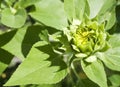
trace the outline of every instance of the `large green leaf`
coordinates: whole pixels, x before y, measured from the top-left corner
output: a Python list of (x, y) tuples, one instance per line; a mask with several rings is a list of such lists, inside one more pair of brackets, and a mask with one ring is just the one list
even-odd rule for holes
[[(90, 18), (93, 18), (97, 16), (99, 17), (99, 19), (98, 21), (102, 20), (100, 21), (104, 21), (106, 18), (108, 21), (112, 14), (112, 17), (115, 16), (113, 13), (111, 14), (112, 9), (113, 10), (117, 3), (116, 4), (116, 0), (108, 0), (110, 1), (106, 0), (87, 0), (90, 7)], [(109, 15), (110, 15), (110, 16), (109, 17)]]
[(120, 71), (120, 37), (119, 39), (120, 35), (120, 34), (115, 34), (113, 35), (112, 35), (109, 41), (109, 43), (111, 46), (111, 48), (107, 51), (104, 53), (99, 53), (99, 56), (98, 57), (104, 62), (107, 67), (113, 70)]
[(6, 34), (0, 36), (0, 38), (2, 42), (0, 43), (2, 46), (2, 48), (6, 50), (19, 58), (21, 58), (23, 61), (24, 59), (27, 55), (29, 52), (29, 51), (34, 43), (40, 40), (39, 33), (40, 35), (41, 30), (45, 29), (44, 28), (40, 26), (35, 25), (37, 26), (33, 26), (22, 28), (8, 33), (4, 33)]
[(107, 24), (105, 28), (106, 28), (107, 31), (109, 29), (115, 24), (116, 20), (115, 7), (117, 3), (116, 4), (116, 0), (111, 0), (107, 1), (107, 0), (104, 2), (104, 4), (101, 9), (97, 15), (98, 17), (98, 21), (101, 22), (105, 21), (106, 19), (107, 23)]
[(94, 18), (99, 12), (104, 4), (105, 1), (108, 1), (106, 0), (87, 0), (90, 7), (90, 18)]
[(23, 56), (22, 52), (21, 48), (22, 50), (21, 45), (23, 40), (26, 32), (26, 29), (24, 28), (21, 29), (12, 31), (4, 34), (0, 36), (0, 39), (3, 41), (1, 43), (2, 47), (1, 48), (9, 52), (23, 60), (24, 60), (24, 54)]
[(81, 64), (83, 69), (86, 74), (92, 81), (96, 83), (101, 87), (109, 87), (107, 85), (107, 81), (106, 76), (102, 62), (97, 60), (98, 61), (95, 61), (89, 64), (83, 61), (81, 61)]
[[(80, 19), (81, 21), (83, 18), (83, 17), (85, 9), (86, 4), (86, 0), (74, 0), (75, 6), (76, 18)], [(88, 8), (88, 10), (89, 10), (89, 9)]]
[[(72, 22), (73, 19), (78, 19), (82, 20), (85, 10), (86, 4), (86, 0), (64, 0), (64, 8), (70, 22)], [(89, 10), (88, 8), (87, 10)]]
[(13, 55), (12, 55), (6, 51), (2, 49), (0, 49), (0, 74), (4, 71), (11, 61), (13, 57)]
[(99, 56), (98, 57), (104, 62), (107, 67), (113, 70), (115, 70), (120, 71), (120, 67), (119, 69), (120, 65), (120, 34), (116, 34), (112, 35), (109, 41), (110, 45), (111, 45), (111, 49), (110, 49), (104, 53), (99, 53)]
[(63, 3), (59, 0), (46, 0), (48, 1), (43, 0), (41, 1), (40, 2), (35, 4), (35, 11), (33, 11), (30, 13), (31, 17), (32, 17), (40, 22), (41, 22), (46, 25), (51, 27), (55, 27), (54, 28), (62, 30), (62, 28), (67, 26), (67, 19), (64, 12)]
[(113, 70), (120, 71), (120, 47), (116, 47), (118, 48), (114, 48), (110, 49), (104, 53), (99, 53), (99, 56), (98, 57), (104, 62), (107, 67)]
[(36, 43), (32, 48), (27, 57), (23, 62), (17, 69), (13, 75), (10, 79), (5, 85), (6, 86), (17, 85), (34, 84), (53, 84), (58, 82), (62, 80), (66, 75), (66, 68), (67, 68), (65, 63), (62, 61), (61, 56), (58, 56), (60, 55), (54, 53), (52, 49), (51, 45), (50, 45), (43, 41), (39, 41), (41, 42)]
[(116, 5), (117, 4), (116, 0), (112, 0), (106, 1), (108, 0), (102, 0), (104, 1), (103, 5), (98, 14), (99, 16), (104, 15), (107, 13), (111, 12)]
[(73, 22), (72, 21), (75, 16), (75, 11), (74, 0), (64, 0), (64, 8), (66, 13), (69, 20), (69, 21)]
[(1, 22), (5, 25), (9, 27), (18, 28), (19, 28), (23, 26), (26, 20), (27, 16), (25, 9), (21, 9), (23, 8), (15, 10), (14, 8), (9, 9), (11, 8), (6, 8), (2, 11), (1, 18)]

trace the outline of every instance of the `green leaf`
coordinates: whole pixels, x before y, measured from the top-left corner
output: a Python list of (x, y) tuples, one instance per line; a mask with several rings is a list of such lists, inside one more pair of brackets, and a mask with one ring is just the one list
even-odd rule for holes
[[(104, 20), (108, 20), (108, 23), (110, 19), (108, 19), (112, 17), (111, 16), (115, 18), (114, 16), (115, 16), (112, 12), (111, 14), (112, 10), (114, 10), (117, 3), (116, 0), (108, 0), (110, 1), (106, 0), (98, 0), (100, 1), (96, 0), (88, 0), (88, 3), (90, 7), (90, 18), (94, 18), (94, 17), (98, 16), (99, 20), (97, 20), (103, 22)], [(110, 16), (109, 17), (109, 15), (110, 15)]]
[(22, 52), (22, 48), (20, 47), (23, 45), (21, 45), (24, 38), (26, 32), (26, 28), (22, 28), (22, 29), (11, 31), (0, 36), (1, 41), (2, 39), (1, 45), (2, 47), (1, 48), (7, 51), (16, 56), (22, 60), (24, 60), (24, 56)]
[(108, 0), (102, 0), (104, 1), (103, 5), (98, 14), (98, 16), (105, 15), (107, 13), (112, 11), (116, 5), (116, 3), (117, 5), (116, 0), (112, 0), (106, 1)]
[(25, 23), (27, 16), (25, 9), (20, 8), (22, 9), (17, 9), (17, 10), (13, 8), (6, 8), (2, 11), (1, 16), (1, 22), (5, 25), (9, 27), (15, 28), (19, 28), (23, 26)]
[(64, 51), (69, 52), (72, 54), (72, 49), (67, 37), (63, 34), (62, 33), (61, 37), (59, 37), (60, 42), (64, 45), (63, 46), (66, 50)]
[(45, 28), (45, 30), (41, 30), (41, 33), (39, 35), (41, 39), (41, 40), (46, 41), (49, 43), (49, 39), (48, 32)]
[(32, 48), (27, 57), (23, 62), (17, 69), (10, 79), (5, 85), (6, 86), (20, 85), (31, 84), (52, 84), (56, 83), (60, 81), (65, 77), (67, 73), (66, 72), (66, 68), (67, 68), (65, 63), (62, 61), (61, 56), (58, 56), (60, 55), (54, 53), (52, 49), (51, 45), (50, 45), (47, 43), (43, 41), (39, 41), (41, 42), (36, 43)]
[(36, 26), (38, 25), (34, 26), (31, 26), (22, 28), (11, 32), (5, 33), (5, 34), (0, 36), (0, 38), (2, 42), (0, 43), (2, 46), (2, 48), (16, 56), (21, 59), (24, 60), (24, 59), (27, 55), (29, 52), (29, 51), (34, 43), (40, 40), (39, 33), (40, 35), (41, 30), (45, 29), (44, 28), (40, 26)]
[(118, 0), (117, 3), (118, 1), (117, 5), (120, 5), (120, 1)]
[(21, 7), (25, 8), (36, 3), (40, 2), (42, 0), (20, 0), (20, 2), (19, 3)]
[(74, 0), (75, 5), (75, 9), (76, 17), (77, 18), (81, 20), (83, 19), (83, 17), (85, 9), (86, 4), (86, 0)]
[(100, 22), (107, 21), (107, 24), (105, 28), (106, 28), (106, 30), (110, 29), (115, 23), (116, 20), (115, 7), (117, 3), (116, 0), (111, 0), (107, 1), (107, 0), (104, 2), (104, 4), (101, 9), (97, 15), (98, 17), (98, 21)]
[(115, 34), (111, 36), (109, 40), (109, 44), (110, 44), (112, 48), (119, 47), (120, 47), (120, 34)]
[[(85, 13), (86, 4), (86, 0), (64, 0), (64, 8), (68, 18), (71, 23), (72, 23), (73, 18), (74, 19), (78, 19), (82, 20), (83, 19), (84, 11)], [(82, 4), (81, 5), (81, 3), (82, 3)]]
[(12, 55), (6, 51), (0, 48), (0, 74), (4, 71), (11, 61), (13, 57), (13, 55)]
[(15, 1), (16, 0), (4, 0), (10, 7)]
[(105, 28), (107, 30), (111, 29), (115, 23), (116, 21), (116, 17), (115, 10), (111, 11), (113, 12), (108, 13), (107, 17), (108, 16), (109, 17), (105, 20), (107, 20), (107, 24)]
[(71, 23), (72, 21), (75, 16), (75, 11), (74, 0), (64, 0), (64, 8), (68, 18)]
[(106, 76), (102, 62), (98, 60), (93, 62), (89, 64), (85, 62), (82, 60), (81, 63), (82, 67), (84, 71), (88, 77), (89, 78), (94, 82), (96, 83), (101, 87), (109, 87), (107, 85), (107, 81)]
[(90, 18), (93, 18), (98, 14), (105, 2), (106, 1), (108, 0), (87, 0), (90, 8)]
[(87, 0), (86, 1), (84, 14), (84, 18), (86, 18), (86, 16), (89, 17), (90, 15), (90, 8)]
[(110, 82), (111, 82), (114, 87), (119, 87), (120, 85), (120, 75), (118, 74), (113, 74), (113, 75), (109, 77)]
[(104, 53), (99, 53), (98, 56), (104, 63), (108, 68), (113, 70), (120, 71), (120, 47), (116, 48), (114, 48), (110, 49)]
[(0, 36), (0, 47), (1, 47), (8, 43), (14, 36), (17, 30), (13, 30), (15, 31), (11, 31), (6, 33), (2, 33)]
[[(51, 0), (47, 0), (47, 2), (44, 0), (40, 1), (40, 2), (35, 4), (35, 11), (33, 11), (30, 13), (31, 17), (32, 17), (40, 22), (41, 22), (46, 25), (52, 27), (56, 28), (57, 29), (62, 30), (62, 28), (66, 27), (68, 23), (67, 24), (67, 19), (64, 12), (63, 3), (59, 0), (53, 0), (55, 1)], [(52, 5), (53, 4), (55, 5)]]

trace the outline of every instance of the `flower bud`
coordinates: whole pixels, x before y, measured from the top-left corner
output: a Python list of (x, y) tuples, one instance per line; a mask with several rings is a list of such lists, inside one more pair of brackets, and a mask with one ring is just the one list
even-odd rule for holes
[[(79, 25), (75, 25), (78, 27), (75, 27), (74, 32), (71, 32), (72, 42), (72, 46), (77, 46), (72, 48), (77, 51), (79, 50), (80, 53), (84, 53), (88, 55), (90, 55), (90, 54), (103, 49), (103, 47), (104, 49), (107, 43), (107, 34), (104, 29), (104, 24), (100, 24), (100, 25), (95, 21), (91, 22), (93, 21), (89, 21), (89, 22), (85, 24), (86, 23), (82, 23)], [(69, 29), (73, 31), (73, 27), (72, 29)]]

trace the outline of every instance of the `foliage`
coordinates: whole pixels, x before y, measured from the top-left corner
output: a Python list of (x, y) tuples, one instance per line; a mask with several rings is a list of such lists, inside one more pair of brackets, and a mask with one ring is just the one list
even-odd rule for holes
[(120, 81), (118, 81), (120, 78), (120, 33), (120, 1), (118, 0), (63, 0), (65, 1), (59, 0), (4, 0), (0, 0), (0, 25), (5, 31), (0, 31), (0, 75), (8, 67), (14, 56), (18, 57), (22, 61), (8, 81), (3, 86), (14, 86), (18, 85), (21, 87), (58, 87), (58, 86), (62, 87), (61, 83), (67, 84), (66, 87), (112, 87), (116, 86), (116, 87), (120, 86)]

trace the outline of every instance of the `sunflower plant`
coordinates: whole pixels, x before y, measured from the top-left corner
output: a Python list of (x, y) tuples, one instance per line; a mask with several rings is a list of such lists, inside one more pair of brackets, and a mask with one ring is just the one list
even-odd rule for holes
[(4, 83), (4, 86), (14, 86), (18, 85), (21, 87), (28, 87), (26, 86), (35, 87), (64, 87), (62, 86), (71, 87), (116, 87), (120, 86), (120, 81), (119, 83), (120, 76), (119, 72), (120, 72), (120, 39), (119, 28), (120, 30), (119, 22), (120, 24), (119, 15), (120, 17), (119, 11), (120, 5), (118, 0), (58, 0), (3, 0), (5, 1), (0, 0), (0, 24), (1, 28), (5, 28), (5, 30), (0, 32), (0, 75), (6, 69), (12, 60), (14, 56), (18, 57), (21, 63), (13, 73), (8, 81)]

